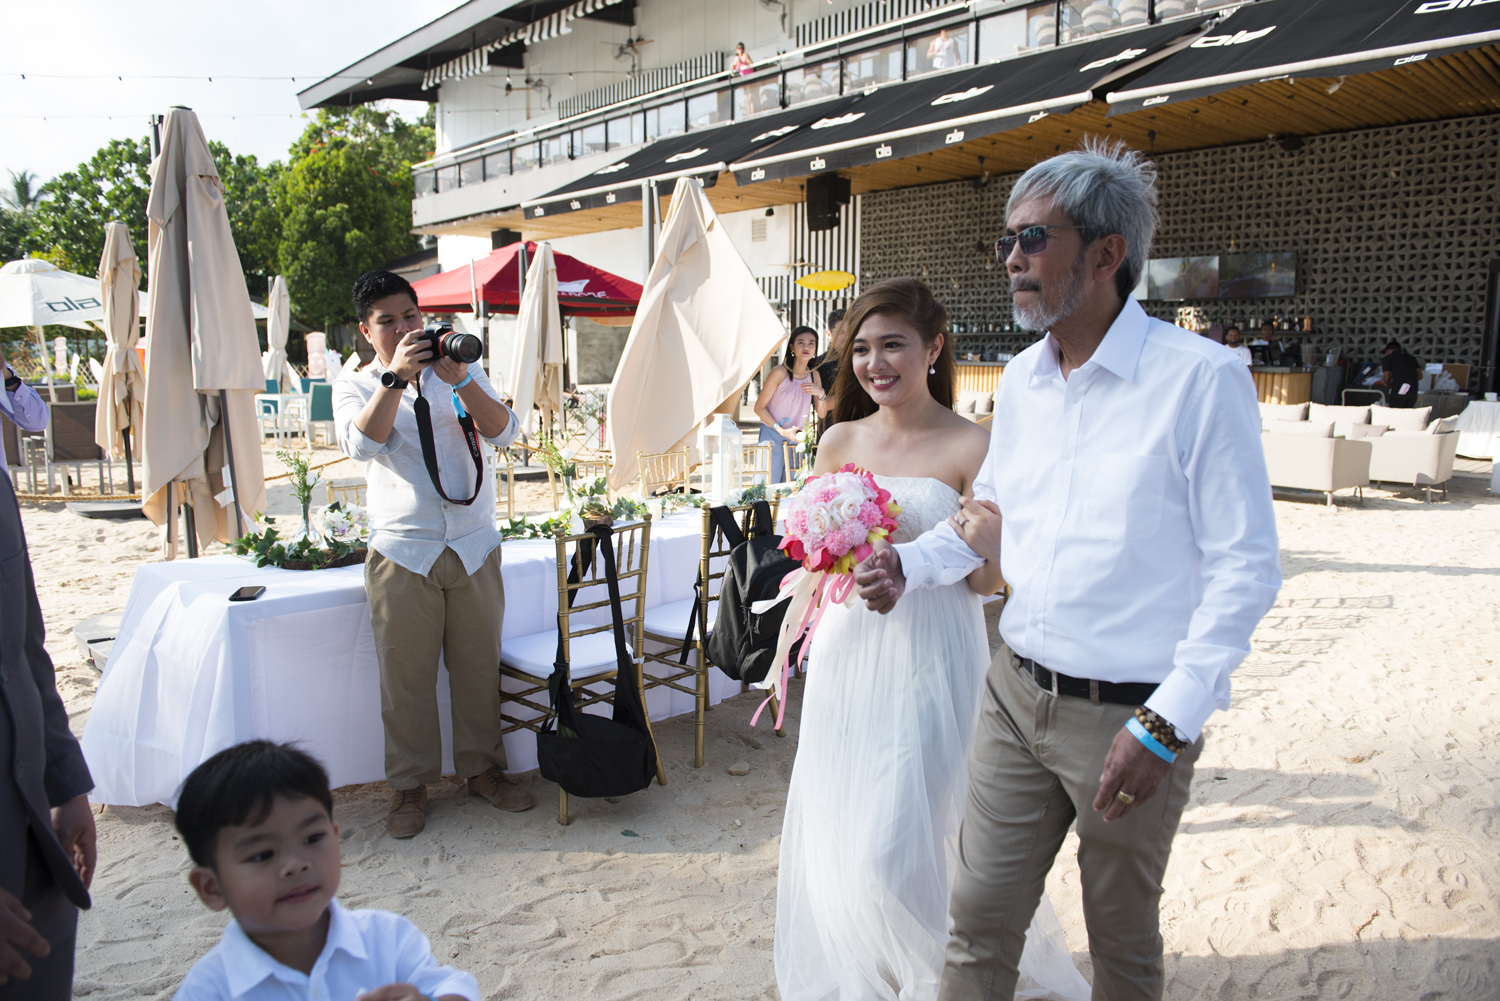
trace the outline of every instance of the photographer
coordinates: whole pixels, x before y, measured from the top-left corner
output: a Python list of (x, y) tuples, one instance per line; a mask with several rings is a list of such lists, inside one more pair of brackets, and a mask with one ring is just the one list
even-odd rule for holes
[(393, 838), (413, 837), (425, 827), (426, 783), (440, 779), (442, 758), (435, 688), (440, 650), (450, 674), (454, 767), (469, 792), (513, 812), (531, 808), (532, 796), (505, 778), (497, 675), (504, 601), (493, 481), (485, 475), (478, 438), (500, 449), (518, 437), (518, 421), (499, 400), (477, 360), (464, 364), (455, 357), (478, 358), (477, 338), (448, 331), (439, 343), (424, 330), (414, 290), (403, 278), (385, 271), (368, 271), (355, 280), (353, 300), (361, 331), (376, 350), (376, 363), (341, 378), (333, 386), (334, 417), (341, 451), (366, 465), (372, 534), (366, 581), (380, 674), (387, 780), (393, 792), (386, 825)]

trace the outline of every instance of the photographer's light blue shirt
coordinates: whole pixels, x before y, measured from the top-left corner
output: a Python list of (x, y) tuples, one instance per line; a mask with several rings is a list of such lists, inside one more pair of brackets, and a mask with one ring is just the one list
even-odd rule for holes
[[(413, 406), (418, 396), (415, 382), (404, 390), (391, 433), (383, 444), (372, 440), (356, 427), (355, 420), (379, 387), (382, 370), (378, 362), (337, 379), (333, 388), (334, 419), (339, 446), (346, 456), (365, 463), (368, 487), (366, 498), (372, 529), (370, 547), (407, 570), (425, 576), (445, 548), (452, 548), (472, 575), (501, 540), (496, 524), (494, 480), (487, 472), (478, 497), (468, 506), (443, 501), (432, 483), (422, 455)], [(452, 389), (429, 371), (424, 376), (422, 391), (429, 404), (439, 471), (444, 491), (451, 497), (467, 497), (474, 489), (474, 465), (452, 404)], [(514, 413), (502, 434), (483, 440), (498, 449), (511, 444), (520, 432)], [(479, 363), (471, 363), (468, 370), (476, 385), (498, 402), (499, 398)]]

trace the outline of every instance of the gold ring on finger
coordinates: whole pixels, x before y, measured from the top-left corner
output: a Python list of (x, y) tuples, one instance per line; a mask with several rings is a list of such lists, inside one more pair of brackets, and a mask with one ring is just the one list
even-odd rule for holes
[(1118, 790), (1114, 797), (1121, 803), (1128, 806), (1133, 804), (1135, 800), (1135, 796), (1123, 790)]

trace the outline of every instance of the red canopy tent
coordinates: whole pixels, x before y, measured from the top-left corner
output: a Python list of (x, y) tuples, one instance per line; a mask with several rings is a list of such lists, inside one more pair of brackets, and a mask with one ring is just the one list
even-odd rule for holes
[[(472, 310), (474, 284), (490, 313), (516, 313), (519, 309), (521, 268), (517, 256), (522, 244), (518, 242), (495, 250), (473, 263), (472, 282), (470, 268), (463, 267), (428, 277), (413, 284), (421, 310), (433, 312), (467, 312)], [(593, 317), (619, 317), (633, 315), (640, 301), (642, 286), (554, 250), (558, 284), (558, 302), (563, 314)], [(526, 243), (527, 262), (535, 256), (536, 243)]]

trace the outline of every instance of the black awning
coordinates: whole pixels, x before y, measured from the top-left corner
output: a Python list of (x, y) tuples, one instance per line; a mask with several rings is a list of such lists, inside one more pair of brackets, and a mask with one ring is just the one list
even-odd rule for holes
[(1107, 95), (1112, 115), (1207, 95), (1247, 84), (1285, 78), (1351, 75), (1395, 67), (1432, 57), (1500, 41), (1500, 3), (1495, 0), (1261, 0), (1238, 9), (1189, 46), (1167, 58), (1122, 89)]
[(730, 165), (739, 184), (784, 177), (806, 175), (908, 157), (1005, 130), (1089, 103), (1095, 87), (1130, 63), (1153, 54), (1207, 22), (1204, 18), (1163, 24), (889, 86), (852, 98), (851, 103), (756, 155), (742, 157)]
[(818, 102), (657, 140), (547, 194), (523, 203), (524, 216), (531, 219), (640, 200), (642, 181), (672, 179), (682, 176), (702, 176), (706, 185), (712, 185), (720, 172), (736, 159), (768, 147), (827, 114), (836, 114), (847, 98)]

